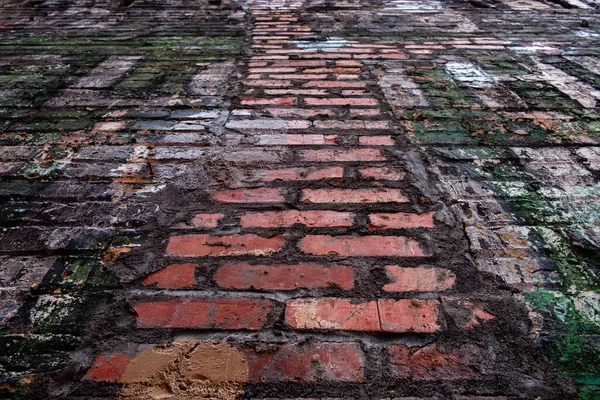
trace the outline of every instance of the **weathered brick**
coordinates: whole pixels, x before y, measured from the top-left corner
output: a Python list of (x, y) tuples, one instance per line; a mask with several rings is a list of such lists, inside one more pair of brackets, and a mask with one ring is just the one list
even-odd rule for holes
[(348, 68), (340, 67), (328, 68), (325, 67), (321, 68), (311, 68), (303, 69), (302, 72), (305, 73), (360, 73), (360, 68)]
[(322, 129), (350, 130), (376, 130), (389, 129), (389, 121), (346, 121), (326, 120), (324, 121), (315, 121), (314, 124), (315, 128)]
[(299, 246), (302, 252), (318, 255), (326, 255), (330, 254), (342, 256), (367, 256), (414, 257), (425, 256), (425, 253), (417, 241), (401, 236), (360, 236), (362, 237), (348, 236), (308, 235), (300, 241)]
[(204, 234), (175, 236), (170, 237), (168, 243), (166, 251), (166, 255), (170, 256), (189, 257), (214, 256), (229, 256), (242, 255), (267, 256), (280, 251), (284, 244), (284, 240), (282, 236), (275, 236), (271, 238), (265, 238), (252, 234), (242, 235), (214, 236)]
[(290, 80), (265, 80), (251, 79), (244, 82), (245, 86), (257, 87), (287, 87), (292, 85), (292, 81)]
[(397, 375), (401, 377), (408, 377), (419, 380), (475, 378), (478, 374), (477, 371), (470, 359), (473, 358), (471, 349), (465, 345), (456, 352), (445, 350), (433, 344), (420, 348), (411, 348), (402, 344), (393, 344), (388, 347), (391, 357), (392, 364), (394, 365)]
[(359, 136), (359, 142), (361, 145), (380, 146), (392, 146), (396, 144), (391, 136)]
[(324, 79), (328, 76), (324, 74), (323, 75), (311, 74), (272, 74), (268, 76), (272, 79), (296, 80), (301, 80), (320, 79)]
[(250, 68), (249, 71), (250, 74), (255, 73), (281, 73), (286, 72), (284, 73), (295, 72), (297, 68), (276, 67), (264, 67), (262, 68)]
[(379, 331), (401, 333), (409, 332), (422, 333), (432, 333), (441, 329), (438, 323), (439, 315), (439, 302), (435, 300), (394, 300), (390, 299), (355, 303), (348, 299), (330, 298), (303, 298), (286, 301), (286, 323), (295, 329), (320, 330), (338, 330), (374, 332)]
[(137, 317), (137, 327), (142, 328), (174, 328), (256, 330), (263, 328), (267, 320), (268, 315), (272, 307), (271, 301), (266, 300), (237, 298), (233, 299), (210, 299), (205, 300), (193, 298), (179, 298), (166, 301), (140, 302), (133, 307)]
[(95, 382), (111, 382), (116, 383), (120, 382), (120, 379), (131, 360), (129, 357), (123, 354), (115, 353), (117, 354), (103, 355), (99, 355), (89, 370), (88, 370), (83, 379)]
[(264, 89), (264, 94), (269, 95), (294, 95), (315, 96), (325, 96), (329, 93), (324, 89)]
[(157, 288), (166, 289), (177, 289), (193, 287), (195, 282), (194, 274), (196, 265), (194, 264), (172, 264), (150, 275), (144, 280), (143, 284), (147, 286), (155, 284)]
[(343, 96), (361, 96), (368, 95), (369, 93), (369, 92), (365, 90), (360, 90), (352, 89), (350, 90), (342, 90), (342, 92), (341, 92)]
[(366, 83), (358, 81), (353, 82), (335, 81), (309, 81), (304, 84), (303, 87), (316, 88), (359, 88), (366, 87)]
[(281, 117), (298, 117), (309, 118), (319, 116), (333, 116), (334, 112), (329, 109), (313, 109), (291, 108), (267, 108), (265, 111), (269, 112), (271, 115)]
[(240, 130), (276, 130), (299, 129), (306, 129), (310, 127), (310, 121), (302, 120), (265, 119), (257, 119), (253, 120), (231, 120), (226, 123), (226, 128)]
[(325, 66), (327, 62), (323, 61), (277, 61), (272, 64), (273, 67), (318, 67)]
[(451, 271), (447, 269), (431, 267), (404, 267), (389, 265), (385, 267), (387, 275), (391, 282), (384, 286), (384, 290), (392, 292), (438, 292), (447, 290), (453, 287), (456, 280), (456, 275)]
[(373, 116), (381, 114), (379, 109), (368, 109), (352, 108), (348, 111), (353, 115), (366, 116)]
[(243, 227), (252, 227), (273, 228), (288, 227), (297, 224), (302, 224), (311, 227), (344, 227), (351, 226), (353, 222), (353, 217), (351, 213), (322, 210), (309, 210), (305, 211), (291, 210), (286, 211), (276, 211), (256, 213), (251, 213), (244, 215), (240, 218), (240, 222)]
[(225, 214), (217, 213), (200, 213), (195, 215), (192, 219), (189, 224), (185, 223), (180, 223), (176, 226), (179, 228), (213, 228), (217, 227), (219, 219), (223, 218)]
[(335, 64), (336, 66), (351, 67), (362, 67), (363, 63), (359, 61), (343, 60), (339, 60), (341, 61), (336, 61)]
[(386, 188), (369, 188), (365, 189), (302, 189), (300, 197), (300, 201), (306, 203), (379, 203), (400, 202), (398, 203), (409, 202), (400, 189)]
[(420, 214), (408, 213), (399, 212), (401, 213), (385, 213), (369, 214), (369, 220), (370, 222), (369, 229), (394, 229), (417, 228), (435, 228), (435, 224), (433, 220), (434, 212)]
[(367, 178), (386, 180), (403, 180), (406, 174), (403, 170), (397, 168), (389, 167), (374, 167), (370, 168), (364, 168), (358, 169), (362, 177)]
[(350, 149), (336, 150), (324, 149), (322, 150), (301, 150), (299, 153), (300, 158), (306, 161), (329, 162), (342, 162), (365, 161), (385, 161), (386, 159), (379, 149)]
[(381, 330), (385, 332), (398, 332), (433, 333), (438, 331), (442, 328), (439, 323), (439, 301), (435, 300), (428, 300), (406, 299), (399, 300), (387, 299), (381, 299), (377, 301), (381, 326)]
[(272, 135), (262, 135), (258, 137), (258, 145), (331, 145), (335, 143), (337, 136), (333, 135), (307, 134), (276, 134)]
[(362, 303), (354, 303), (347, 299), (329, 298), (320, 298), (316, 299), (308, 298), (288, 300), (286, 304), (285, 320), (288, 325), (295, 329), (322, 330), (342, 330), (376, 332), (380, 330), (380, 326), (377, 306), (377, 302), (373, 301)]
[(311, 167), (309, 168), (293, 168), (270, 170), (261, 170), (254, 173), (254, 175), (258, 180), (266, 182), (273, 181), (306, 181), (332, 179), (337, 179), (339, 180), (343, 178), (343, 168), (341, 167), (319, 168)]
[(351, 267), (339, 265), (325, 265), (313, 263), (301, 263), (299, 264), (254, 265), (246, 264), (229, 264), (218, 269), (214, 276), (214, 280), (219, 286), (230, 289), (245, 289), (280, 290), (293, 290), (299, 288), (316, 288), (336, 285), (343, 289), (352, 289), (354, 285), (353, 271)]
[(300, 58), (311, 59), (323, 59), (327, 60), (336, 59), (347, 59), (351, 58), (351, 54), (334, 54), (328, 53), (330, 54), (312, 53), (306, 53), (304, 54), (300, 54), (299, 56)]
[(236, 189), (213, 192), (212, 197), (215, 201), (223, 203), (279, 203), (284, 201), (284, 197), (280, 193), (278, 188), (256, 188), (254, 189)]
[(297, 103), (297, 98), (293, 97), (287, 97), (283, 98), (244, 98), (240, 101), (242, 105), (293, 105)]
[(307, 343), (305, 344), (286, 344), (278, 346), (273, 351), (261, 352), (247, 350), (244, 355), (248, 365), (249, 375), (249, 380), (256, 382), (280, 382), (290, 381), (304, 383), (316, 383), (324, 381), (336, 381), (359, 382), (364, 381), (364, 355), (355, 343)]
[(323, 99), (319, 98), (304, 98), (305, 104), (310, 105), (316, 106), (320, 105), (331, 106), (349, 106), (347, 105), (355, 106), (359, 105), (368, 106), (373, 106), (378, 105), (378, 100), (371, 98), (327, 98)]

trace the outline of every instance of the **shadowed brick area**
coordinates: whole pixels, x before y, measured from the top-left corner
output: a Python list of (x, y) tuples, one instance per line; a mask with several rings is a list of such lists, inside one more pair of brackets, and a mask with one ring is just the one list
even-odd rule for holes
[(0, 394), (11, 399), (380, 399), (419, 400), (592, 399), (600, 396), (599, 196), (598, 187), (599, 17), (593, 0), (423, 0), (215, 0), (195, 2), (130, 0), (98, 2), (3, 2), (0, 23), (0, 112), (4, 118), (0, 141), (0, 323)]

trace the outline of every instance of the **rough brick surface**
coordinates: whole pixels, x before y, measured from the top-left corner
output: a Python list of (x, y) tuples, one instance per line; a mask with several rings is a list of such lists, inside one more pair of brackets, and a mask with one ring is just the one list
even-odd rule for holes
[(146, 302), (138, 303), (133, 307), (137, 315), (137, 323), (139, 328), (186, 328), (209, 329), (244, 329), (255, 330), (263, 328), (272, 305), (271, 301), (248, 299), (231, 299), (199, 300), (191, 298), (187, 298), (158, 302)]
[(150, 275), (144, 280), (143, 284), (147, 286), (150, 285), (156, 285), (157, 288), (166, 289), (176, 289), (192, 287), (194, 284), (195, 278), (194, 274), (195, 272), (196, 264), (172, 264)]
[(317, 288), (335, 285), (348, 290), (354, 288), (354, 276), (352, 267), (337, 265), (325, 265), (312, 263), (284, 265), (286, 264), (271, 265), (229, 264), (223, 266), (216, 271), (214, 279), (217, 284), (225, 288), (234, 289), (285, 290), (293, 290), (299, 288)]
[(600, 99), (597, 4), (592, 0), (342, 0), (218, 0), (28, 1), (0, 1), (0, 116), (0, 398), (47, 400), (190, 398), (232, 399), (567, 399), (599, 397), (598, 291), (600, 119), (597, 110)]
[(283, 381), (302, 382), (336, 381), (359, 382), (364, 381), (364, 356), (357, 343), (316, 343), (300, 345), (286, 345), (280, 346), (274, 351), (260, 353), (256, 352), (246, 353), (250, 373), (249, 377), (250, 381), (265, 382)]
[(213, 236), (205, 234), (194, 235), (174, 236), (169, 239), (167, 247), (166, 254), (171, 256), (188, 257), (215, 256), (256, 255), (268, 256), (281, 250), (284, 244), (284, 240), (282, 236), (274, 236), (270, 238), (265, 238), (255, 235), (241, 235)]
[(362, 256), (386, 256), (409, 257), (417, 257), (425, 255), (418, 242), (403, 236), (365, 236), (361, 237), (351, 236), (308, 235), (300, 241), (299, 248), (304, 252), (319, 255)]
[(456, 275), (451, 271), (447, 269), (431, 267), (414, 267), (410, 268), (398, 266), (389, 265), (385, 267), (388, 277), (392, 282), (384, 286), (384, 290), (395, 292), (440, 292), (452, 288), (456, 280)]
[(256, 213), (246, 214), (240, 218), (240, 224), (244, 227), (254, 227), (271, 228), (288, 227), (297, 224), (302, 224), (309, 227), (347, 227), (352, 225), (353, 217), (351, 213), (330, 211), (316, 211), (287, 211)]

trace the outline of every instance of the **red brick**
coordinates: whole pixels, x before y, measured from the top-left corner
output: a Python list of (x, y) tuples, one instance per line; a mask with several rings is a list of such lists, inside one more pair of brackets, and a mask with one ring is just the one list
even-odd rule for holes
[(367, 86), (365, 82), (353, 82), (331, 81), (311, 81), (304, 84), (303, 87), (331, 88), (350, 88), (365, 87)]
[(249, 299), (221, 299), (205, 300), (189, 298), (179, 298), (167, 301), (145, 302), (138, 303), (133, 307), (137, 316), (137, 327), (142, 328), (173, 328), (218, 329), (235, 329), (260, 330), (265, 324), (273, 303), (267, 300)]
[(318, 53), (307, 53), (305, 54), (300, 54), (299, 56), (300, 58), (311, 59), (323, 59), (327, 60), (334, 59), (347, 59), (351, 58), (351, 54), (334, 54), (330, 53), (326, 54)]
[(359, 138), (359, 142), (361, 145), (382, 146), (393, 146), (395, 143), (392, 137), (390, 136), (360, 136)]
[(364, 116), (373, 116), (381, 114), (379, 109), (350, 109), (350, 114)]
[(370, 214), (369, 216), (370, 224), (369, 229), (394, 229), (417, 228), (436, 228), (433, 219), (435, 212), (423, 213), (424, 214), (405, 213), (402, 212), (398, 213), (386, 213)]
[(179, 228), (215, 228), (218, 224), (218, 220), (224, 217), (224, 214), (218, 213), (201, 213), (194, 216), (189, 224), (185, 223), (181, 223), (176, 226)]
[(225, 203), (279, 203), (284, 201), (284, 197), (279, 193), (279, 189), (275, 188), (257, 188), (253, 189), (238, 189), (213, 192), (212, 197), (215, 201)]
[(401, 189), (385, 188), (369, 188), (367, 189), (302, 189), (300, 197), (300, 201), (304, 203), (368, 203), (407, 202), (409, 201), (402, 193)]
[(381, 330), (385, 332), (398, 332), (433, 333), (439, 331), (441, 327), (438, 322), (439, 318), (439, 301), (435, 300), (430, 300), (404, 299), (400, 300), (386, 299), (381, 299), (376, 302), (378, 302)]
[(210, 256), (231, 256), (240, 255), (267, 256), (280, 251), (284, 244), (284, 240), (282, 236), (275, 236), (271, 238), (265, 238), (252, 234), (242, 235), (214, 236), (204, 234), (175, 236), (170, 237), (166, 251), (167, 256), (193, 257)]
[(334, 77), (337, 80), (358, 80), (360, 79), (360, 75), (356, 74), (335, 74)]
[(249, 375), (249, 380), (255, 382), (273, 382), (290, 381), (304, 383), (318, 383), (324, 381), (364, 382), (364, 355), (355, 343), (311, 343), (309, 344), (286, 344), (278, 346), (272, 351), (262, 352), (247, 350), (243, 354), (248, 365)]
[(222, 266), (214, 275), (214, 280), (219, 286), (230, 289), (248, 289), (253, 288), (267, 290), (293, 290), (299, 288), (316, 288), (336, 285), (349, 291), (354, 285), (353, 271), (351, 267), (339, 265), (328, 266), (314, 263), (302, 263), (300, 264), (286, 265), (282, 264), (270, 265), (232, 264)]
[(337, 330), (360, 331), (374, 332), (380, 330), (380, 326), (376, 301), (353, 304), (349, 299), (327, 298), (321, 298), (315, 299), (309, 298), (288, 300), (286, 303), (285, 322), (295, 329), (322, 330)]
[(375, 51), (371, 48), (360, 48), (346, 47), (344, 48), (329, 48), (323, 49), (323, 52), (332, 53), (369, 53)]
[(258, 137), (258, 145), (335, 145), (335, 141), (338, 136), (332, 135), (310, 134), (274, 134), (272, 135), (262, 135)]
[(337, 179), (339, 180), (343, 178), (343, 168), (339, 167), (321, 168), (294, 168), (270, 170), (263, 170), (255, 172), (254, 174), (258, 180), (265, 182), (276, 181), (306, 181), (332, 179)]
[(363, 178), (368, 178), (386, 180), (403, 180), (406, 174), (403, 170), (397, 168), (387, 167), (374, 167), (370, 168), (364, 168), (358, 169)]
[(307, 79), (305, 80), (314, 79), (324, 79), (328, 76), (324, 74), (323, 75), (303, 74), (272, 74), (268, 76), (272, 79), (296, 80), (302, 80)]
[(444, 379), (450, 379), (472, 378), (478, 375), (474, 366), (471, 360), (471, 349), (465, 346), (456, 352), (445, 351), (434, 344), (428, 345), (422, 348), (411, 348), (402, 344), (393, 344), (388, 347), (391, 356), (391, 360), (398, 376), (421, 380)]
[(305, 98), (304, 100), (305, 104), (310, 105), (342, 106), (349, 105), (355, 106), (358, 105), (370, 106), (374, 106), (378, 104), (377, 100), (372, 98), (327, 98), (323, 99), (317, 98)]
[(361, 69), (359, 68), (346, 68), (340, 67), (328, 68), (325, 67), (321, 68), (311, 68), (303, 69), (302, 72), (305, 73), (352, 73), (357, 74), (355, 73), (360, 73)]
[(339, 60), (341, 61), (336, 61), (335, 64), (336, 66), (351, 67), (362, 67), (363, 63), (359, 61), (355, 61)]
[(303, 252), (318, 255), (328, 255), (330, 254), (342, 256), (380, 256), (417, 257), (425, 255), (418, 242), (409, 238), (401, 236), (360, 236), (362, 237), (348, 236), (308, 235), (300, 241), (299, 247)]
[(321, 210), (310, 210), (304, 211), (291, 210), (287, 211), (277, 211), (256, 213), (252, 213), (244, 215), (240, 218), (240, 222), (243, 227), (252, 227), (273, 228), (288, 227), (298, 223), (311, 227), (347, 227), (353, 225), (353, 218), (352, 213)]
[(333, 116), (334, 114), (332, 110), (328, 109), (312, 109), (290, 108), (269, 108), (264, 111), (268, 111), (271, 115), (281, 117), (298, 117), (309, 118), (319, 116)]
[(286, 68), (268, 67), (264, 67), (262, 68), (250, 68), (248, 72), (252, 74), (253, 73), (272, 73), (291, 72), (295, 72), (297, 68)]
[(364, 90), (348, 89), (350, 90), (342, 90), (341, 94), (344, 96), (359, 96), (368, 95), (369, 93), (368, 91)]
[(143, 283), (146, 286), (156, 284), (156, 288), (167, 289), (176, 289), (193, 287), (195, 282), (195, 264), (172, 264), (148, 276)]
[(354, 130), (358, 129), (365, 130), (376, 130), (389, 129), (389, 121), (344, 121), (328, 120), (326, 121), (315, 121), (314, 126), (319, 129), (329, 129), (350, 130)]
[(312, 50), (300, 49), (291, 49), (287, 48), (289, 49), (280, 49), (266, 50), (265, 53), (268, 54), (295, 54), (310, 53), (311, 51)]
[(384, 290), (392, 292), (433, 292), (444, 291), (452, 288), (456, 280), (456, 275), (451, 271), (447, 269), (430, 267), (420, 267), (410, 268), (390, 265), (386, 267), (387, 276), (392, 282), (384, 286)]
[(365, 161), (385, 161), (386, 159), (378, 149), (352, 149), (346, 150), (324, 149), (322, 150), (301, 150), (299, 153), (300, 158), (306, 161), (327, 162), (342, 162)]
[(292, 105), (296, 104), (297, 98), (293, 97), (287, 97), (283, 98), (244, 98), (240, 101), (242, 105)]
[(265, 89), (263, 94), (270, 95), (295, 95), (316, 96), (323, 96), (328, 95), (327, 90), (323, 89)]
[(292, 84), (291, 80), (248, 80), (243, 83), (247, 86), (258, 87), (287, 87), (292, 85)]
[(385, 59), (398, 60), (405, 59), (407, 58), (406, 54), (398, 53), (390, 53), (386, 54), (354, 54), (353, 58), (358, 59)]
[(317, 67), (326, 66), (326, 61), (277, 61), (272, 64), (273, 67)]
[(118, 354), (104, 355), (99, 355), (94, 363), (87, 372), (83, 379), (95, 382), (109, 382), (118, 383), (120, 379), (131, 360), (128, 356), (116, 353)]

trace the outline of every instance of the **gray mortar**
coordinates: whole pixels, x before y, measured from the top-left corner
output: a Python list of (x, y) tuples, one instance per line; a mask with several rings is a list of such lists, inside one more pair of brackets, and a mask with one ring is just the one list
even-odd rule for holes
[[(357, 340), (365, 354), (366, 384), (325, 382), (309, 385), (297, 383), (248, 383), (244, 384), (245, 398), (330, 397), (344, 399), (382, 399), (407, 395), (446, 400), (457, 393), (490, 396), (508, 394), (509, 398), (530, 399), (535, 395), (547, 399), (574, 399), (573, 388), (568, 380), (556, 372), (548, 361), (540, 355), (537, 345), (527, 337), (527, 310), (505, 290), (495, 276), (478, 271), (469, 254), (469, 246), (462, 227), (447, 209), (451, 205), (436, 191), (421, 150), (409, 144), (400, 131), (396, 133), (397, 146), (384, 152), (392, 161), (373, 165), (397, 166), (409, 171), (405, 181), (388, 183), (390, 187), (402, 188), (411, 201), (403, 205), (374, 204), (366, 206), (332, 205), (331, 210), (356, 212), (361, 222), (350, 229), (319, 229), (320, 234), (370, 234), (364, 216), (365, 212), (417, 212), (438, 211), (437, 230), (388, 230), (384, 233), (414, 236), (421, 244), (431, 243), (432, 257), (422, 260), (377, 257), (359, 260), (333, 256), (302, 256), (303, 261), (333, 262), (352, 266), (357, 276), (357, 286), (349, 292), (336, 287), (266, 294), (258, 290), (222, 292), (232, 297), (269, 298), (278, 302), (269, 316), (268, 330), (254, 333), (211, 331), (180, 331), (161, 329), (136, 330), (134, 315), (130, 307), (142, 293), (148, 299), (149, 290), (134, 290), (145, 276), (165, 266), (166, 260), (156, 261), (163, 255), (171, 225), (188, 220), (197, 212), (227, 211), (238, 209), (235, 205), (211, 205), (206, 191), (228, 187), (235, 179), (236, 166), (218, 157), (228, 149), (215, 151), (208, 159), (194, 163), (193, 174), (167, 186), (163, 191), (149, 198), (148, 202), (160, 209), (150, 218), (145, 218), (137, 230), (147, 235), (141, 247), (119, 260), (111, 269), (121, 278), (122, 288), (112, 292), (114, 297), (106, 313), (94, 321), (82, 338), (81, 346), (73, 352), (66, 368), (41, 380), (28, 395), (27, 399), (104, 399), (117, 397), (119, 385), (97, 384), (79, 381), (97, 354), (116, 351), (134, 355), (134, 344), (170, 342), (183, 337), (198, 340), (223, 340), (242, 346), (253, 346), (264, 341), (274, 343)], [(463, 295), (488, 301), (486, 309), (497, 318), (474, 330), (466, 332), (449, 323), (445, 332), (428, 336), (330, 332), (296, 332), (285, 326), (282, 313), (283, 301), (298, 296), (348, 296), (357, 301), (399, 297), (381, 290), (388, 281), (382, 266), (387, 264), (414, 266), (425, 264), (448, 268), (457, 275), (457, 285), (443, 296)], [(464, 379), (451, 382), (425, 382), (399, 378), (381, 361), (387, 358), (386, 344), (405, 343), (409, 345), (436, 343), (453, 347), (468, 342), (497, 356), (495, 361), (481, 363), (487, 377), (480, 381)], [(217, 286), (207, 278), (225, 262), (245, 261), (243, 256), (212, 260), (185, 258), (186, 262), (198, 263), (196, 291), (159, 291), (152, 297), (156, 300), (188, 295), (212, 295)], [(291, 263), (296, 261), (296, 240), (314, 231), (304, 226), (277, 230), (248, 229), (244, 231), (264, 236), (285, 233), (287, 244), (281, 252), (269, 257), (271, 263)], [(310, 188), (356, 188), (365, 184), (349, 177), (342, 183), (311, 182)], [(233, 233), (239, 230), (235, 217), (223, 225), (222, 233)], [(227, 96), (234, 106), (238, 105), (241, 89), (239, 83)], [(298, 194), (292, 182), (285, 198), (291, 203), (297, 199)], [(227, 132), (221, 128), (223, 119), (210, 129), (218, 139)], [(375, 85), (368, 87), (382, 104), (386, 104), (385, 98)], [(280, 209), (312, 209), (312, 205), (293, 206), (286, 202)], [(311, 11), (332, 11), (329, 2)], [(427, 298), (431, 295), (405, 293), (406, 297)], [(255, 205), (244, 208), (260, 210), (270, 206)], [(250, 30), (251, 23), (247, 15), (246, 32)], [(347, 163), (351, 169), (361, 163)], [(258, 162), (247, 167), (262, 167)], [(307, 161), (296, 166), (311, 166)], [(170, 257), (169, 262), (184, 261)], [(270, 187), (276, 185), (267, 183), (259, 186)], [(264, 259), (258, 259), (252, 264), (260, 264)], [(421, 203), (421, 195), (428, 200)]]

